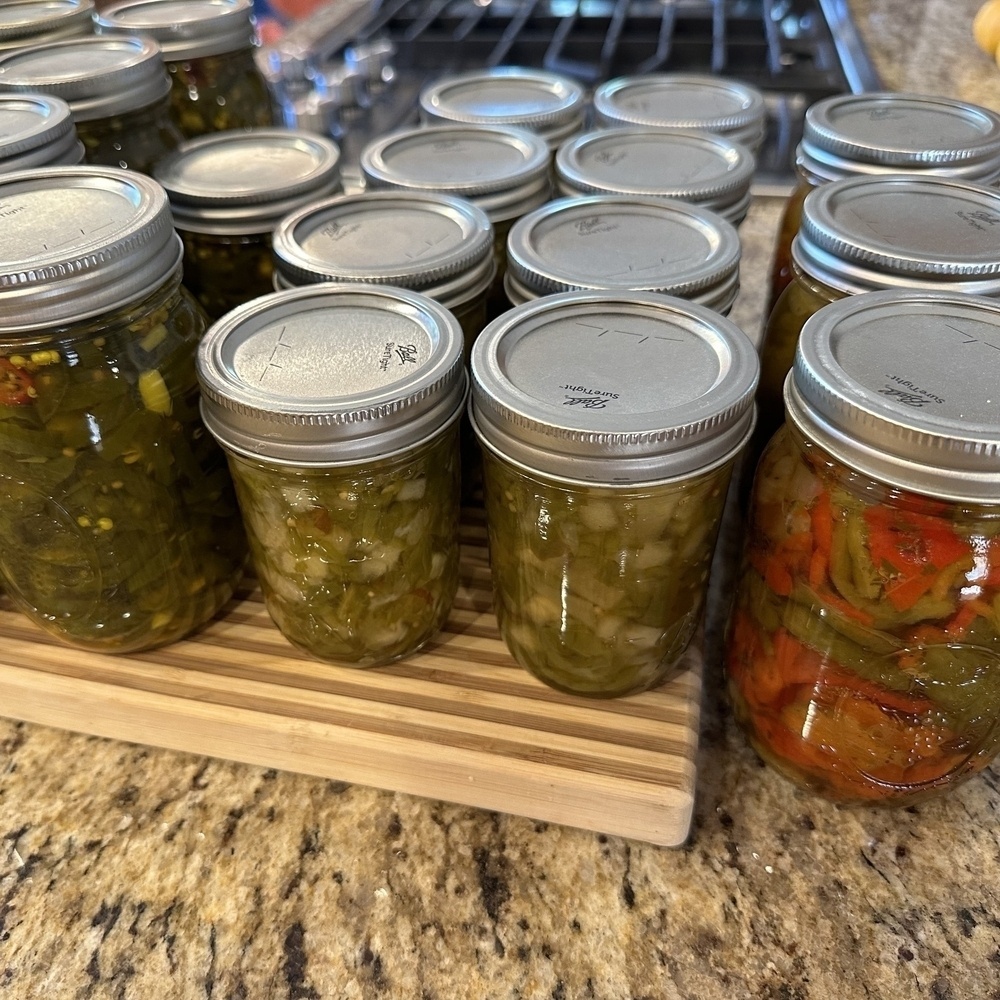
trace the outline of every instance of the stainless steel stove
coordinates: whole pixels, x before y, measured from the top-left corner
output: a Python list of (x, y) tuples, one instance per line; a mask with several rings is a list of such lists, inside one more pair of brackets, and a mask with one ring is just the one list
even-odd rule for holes
[(279, 43), (260, 52), (283, 122), (329, 132), (341, 142), (349, 163), (372, 137), (417, 121), (416, 97), (423, 84), (449, 73), (504, 64), (543, 68), (565, 74), (591, 86), (617, 76), (649, 72), (701, 72), (731, 77), (754, 85), (764, 93), (769, 112), (768, 136), (759, 158), (757, 193), (785, 193), (793, 183), (792, 165), (804, 112), (811, 102), (831, 94), (879, 89), (879, 82), (851, 20), (846, 0), (335, 0), (295, 26)]

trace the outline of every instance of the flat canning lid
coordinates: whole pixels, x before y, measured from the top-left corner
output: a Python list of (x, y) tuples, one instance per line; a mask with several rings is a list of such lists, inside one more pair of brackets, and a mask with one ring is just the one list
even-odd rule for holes
[(685, 202), (617, 195), (596, 195), (555, 200), (521, 218), (511, 229), (507, 244), (507, 278), (512, 301), (572, 290), (656, 291), (696, 301), (722, 312), (731, 307), (739, 288), (740, 239), (734, 227), (716, 214)]
[(211, 234), (231, 235), (269, 232), (284, 216), (305, 203), (324, 198), (341, 189), (340, 150), (332, 140), (305, 130), (261, 128), (220, 131), (188, 140), (154, 166), (154, 175), (167, 191), (178, 229)]
[(163, 58), (168, 61), (197, 58), (226, 53), (253, 46), (255, 42), (252, 0), (121, 0), (104, 8), (93, 20), (97, 34), (143, 34), (153, 37), (161, 47)]
[(78, 164), (82, 157), (82, 145), (77, 138), (69, 107), (62, 99), (42, 94), (0, 94), (0, 172), (7, 173), (39, 165)]
[(1000, 305), (995, 300), (951, 292), (886, 290), (840, 300), (823, 308), (806, 322), (800, 336), (795, 362), (784, 386), (787, 415), (806, 435), (847, 466), (888, 485), (946, 499), (976, 503), (1000, 504)]
[(473, 344), (471, 416), (480, 441), (506, 459), (539, 473), (574, 482), (631, 485), (666, 481), (705, 472), (733, 458), (750, 435), (754, 422), (753, 396), (759, 376), (759, 362), (753, 343), (732, 323), (709, 309), (675, 298), (649, 293), (572, 292), (549, 296), (513, 308), (487, 326)]
[(850, 294), (893, 287), (929, 288), (934, 287), (992, 296), (1000, 295), (1000, 191), (994, 188), (949, 179), (908, 174), (850, 178), (826, 184), (810, 192), (803, 203), (800, 231), (792, 242), (792, 258), (804, 272), (832, 287)]
[(344, 196), (310, 204), (287, 216), (275, 229), (272, 242), (277, 288), (328, 281), (391, 284), (419, 291), (452, 308), (488, 289), (495, 272), (492, 227), (484, 212), (464, 200), (447, 195), (397, 191), (380, 191)]
[(586, 109), (585, 94), (582, 86), (566, 76), (537, 69), (503, 66), (487, 70), (469, 72), (450, 76), (425, 86), (418, 97), (422, 116), (428, 123), (453, 122), (474, 125), (512, 125), (527, 129), (542, 136), (552, 147), (580, 129)]
[(833, 96), (816, 102), (807, 109), (803, 127), (803, 137), (797, 151), (797, 163), (806, 173), (826, 182), (851, 176), (906, 172), (920, 172), (989, 184), (1000, 176), (1000, 114), (970, 103), (942, 97), (905, 93), (882, 92)]
[(24, 45), (26, 40), (39, 38), (53, 39), (88, 34), (92, 32), (92, 21), (95, 5), (93, 0), (24, 0), (0, 4), (0, 49)]
[(603, 126), (639, 125), (663, 128), (698, 129), (722, 134), (755, 150), (760, 147), (766, 128), (766, 107), (763, 96), (757, 89), (740, 82), (720, 77), (695, 74), (654, 73), (637, 76), (621, 77), (604, 82), (594, 91), (593, 104), (596, 123)]
[(135, 36), (107, 37), (89, 36), (40, 44), (0, 53), (0, 92), (43, 92), (57, 96), (66, 101), (76, 122), (105, 118), (147, 107), (166, 97), (170, 89), (170, 82), (161, 58), (159, 47), (152, 39)]
[(518, 217), (548, 200), (550, 192), (550, 151), (544, 139), (524, 129), (507, 126), (428, 125), (392, 133), (374, 140), (361, 152), (360, 165), (369, 189), (388, 187), (427, 192), (438, 192), (462, 197), (481, 208), (494, 223)]
[(180, 265), (182, 246), (173, 228), (166, 194), (154, 180), (138, 172), (106, 167), (64, 166), (0, 175), (0, 331), (32, 334), (43, 328), (70, 323), (110, 311), (150, 294)]
[(640, 126), (625, 126), (583, 133), (564, 143), (557, 151), (555, 165), (558, 186), (564, 195), (621, 194), (680, 199), (717, 212), (735, 225), (745, 217), (750, 201), (750, 188), (756, 165), (755, 159), (749, 149), (720, 135), (690, 130), (666, 131)]
[(202, 392), (201, 411), (207, 427), (224, 446), (241, 455), (290, 465), (344, 465), (387, 457), (418, 445), (460, 415), (468, 386), (462, 358), (462, 330), (452, 314), (434, 300), (408, 290), (367, 285), (326, 285), (282, 290), (239, 306), (211, 327), (198, 347), (197, 366)]

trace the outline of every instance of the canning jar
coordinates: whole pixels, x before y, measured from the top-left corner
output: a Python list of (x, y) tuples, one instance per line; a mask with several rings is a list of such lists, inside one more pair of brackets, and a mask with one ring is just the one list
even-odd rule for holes
[(654, 293), (574, 292), (546, 296), (512, 309), (487, 327), (473, 347), (471, 420), (483, 449), (484, 495), (496, 611), (503, 638), (517, 662), (548, 685), (572, 694), (614, 698), (650, 688), (669, 678), (698, 626), (733, 461), (751, 431), (758, 362), (752, 342), (728, 320), (704, 307)]
[(896, 287), (949, 289), (990, 296), (1000, 295), (1000, 258), (996, 252), (1000, 231), (1000, 190), (941, 178), (887, 175), (878, 177), (855, 177), (827, 184), (810, 192), (803, 204), (802, 226), (792, 245), (794, 281), (785, 289), (766, 323), (761, 346), (761, 380), (758, 395), (758, 430), (750, 453), (757, 454), (783, 420), (782, 386), (794, 359), (799, 334), (806, 319), (828, 302), (860, 292)]
[(343, 196), (308, 205), (285, 217), (275, 230), (273, 245), (276, 289), (321, 282), (370, 283), (408, 288), (435, 299), (454, 314), (463, 329), (466, 357), (473, 341), (486, 324), (486, 298), (494, 273), (491, 224), (483, 212), (466, 201), (445, 195), (398, 191), (385, 191)]
[(95, 31), (100, 35), (142, 34), (153, 38), (159, 45), (171, 85), (172, 117), (185, 138), (237, 128), (267, 127), (274, 124), (270, 92), (254, 58), (256, 42), (252, 0), (117, 0), (95, 16)]
[(756, 165), (754, 157), (747, 148), (722, 136), (698, 131), (666, 130), (640, 126), (624, 126), (583, 133), (564, 143), (557, 152), (555, 162), (556, 186), (560, 194), (571, 197), (601, 194), (612, 194), (673, 199), (688, 202), (717, 213), (735, 226), (739, 226), (747, 214), (751, 198), (750, 187)]
[(154, 169), (154, 176), (167, 191), (176, 226), (185, 246), (184, 281), (213, 321), (244, 302), (273, 290), (272, 237), (275, 226), (288, 212), (341, 190), (340, 151), (334, 141), (307, 131), (284, 129), (236, 129), (186, 140)]
[(550, 154), (546, 141), (532, 132), (509, 126), (429, 125), (392, 133), (372, 141), (361, 153), (360, 164), (367, 190), (394, 188), (418, 192), (447, 194), (463, 198), (484, 211), (493, 227), (495, 274), (488, 298), (487, 311), (491, 319), (508, 307), (502, 283), (506, 264), (506, 242), (511, 227), (519, 218), (548, 201), (551, 193)]
[(738, 295), (741, 245), (735, 228), (715, 213), (680, 201), (620, 195), (596, 195), (555, 200), (526, 215), (513, 226), (508, 241), (505, 286), (510, 303), (517, 305), (543, 295), (572, 290), (628, 290), (661, 292), (702, 304), (726, 315)]
[(245, 544), (224, 456), (204, 430), (199, 414), (194, 350), (206, 324), (203, 313), (180, 286), (181, 249), (163, 192), (148, 176), (116, 169), (79, 166), (13, 173), (0, 178), (2, 269), (0, 287), (0, 582), (17, 606), (48, 632), (76, 647), (118, 654), (178, 640), (213, 616), (232, 595), (245, 561)]
[(357, 667), (383, 664), (414, 652), (439, 630), (450, 613), (458, 582), (459, 460), (457, 432), (467, 389), (460, 328), (450, 313), (433, 300), (408, 290), (367, 285), (326, 284), (281, 291), (242, 306), (213, 326), (200, 347), (198, 360), (206, 424), (226, 449), (264, 598), (274, 622), (292, 644), (319, 658)]
[(39, 166), (80, 164), (83, 157), (83, 147), (77, 136), (68, 105), (59, 98), (41, 94), (0, 94), (0, 173), (8, 173)]
[(518, 127), (535, 133), (544, 138), (552, 152), (562, 142), (582, 129), (587, 109), (586, 95), (583, 87), (572, 79), (561, 74), (538, 69), (513, 66), (502, 66), (446, 76), (423, 87), (418, 95), (422, 121), (427, 124), (453, 124)]
[(92, 34), (93, 20), (94, 5), (93, 0), (18, 0), (0, 4), (0, 51), (18, 48), (45, 42)]
[(977, 296), (913, 290), (877, 292), (835, 302), (810, 318), (803, 330), (794, 367), (785, 384), (787, 420), (767, 448), (757, 472), (728, 642), (727, 669), (735, 715), (764, 759), (799, 784), (840, 802), (904, 804), (941, 791), (988, 765), (1000, 746), (1000, 608), (1000, 304)]
[(803, 125), (803, 137), (796, 150), (797, 185), (784, 206), (772, 266), (767, 315), (792, 279), (791, 243), (800, 226), (803, 199), (815, 186), (850, 177), (905, 173), (946, 177), (992, 185), (1000, 175), (1000, 116), (991, 110), (949, 98), (905, 93), (881, 92), (833, 96), (816, 102), (807, 109)]
[(137, 37), (108, 38), (87, 36), (0, 53), (0, 92), (42, 92), (62, 98), (69, 105), (77, 133), (85, 148), (86, 163), (118, 167), (149, 173), (153, 164), (175, 148), (183, 138), (170, 117), (168, 98), (170, 85), (155, 41)]
[(600, 84), (593, 93), (594, 124), (603, 128), (636, 125), (665, 129), (700, 130), (719, 134), (740, 143), (756, 155), (762, 144), (767, 126), (765, 101), (759, 90), (744, 83), (718, 76), (676, 73), (649, 73), (640, 75), (619, 77)]

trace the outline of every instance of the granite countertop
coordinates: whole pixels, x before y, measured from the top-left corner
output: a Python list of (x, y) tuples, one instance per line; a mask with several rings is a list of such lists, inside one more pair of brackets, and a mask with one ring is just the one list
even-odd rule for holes
[[(681, 849), (666, 849), (444, 803), (0, 720), (0, 997), (64, 1000), (87, 998), (249, 1000), (385, 997), (442, 1000), (465, 997), (729, 1000), (854, 1000), (998, 1000), (1000, 996), (1000, 765), (969, 782), (945, 799), (903, 811), (841, 810), (796, 790), (760, 764), (732, 723), (719, 692), (718, 664), (709, 656), (697, 802), (691, 837)], [(1000, 108), (1000, 73), (971, 43), (970, 24), (979, 0), (851, 0), (853, 12), (889, 87), (962, 96)], [(778, 205), (764, 200), (746, 222), (744, 288), (734, 318), (756, 333)]]

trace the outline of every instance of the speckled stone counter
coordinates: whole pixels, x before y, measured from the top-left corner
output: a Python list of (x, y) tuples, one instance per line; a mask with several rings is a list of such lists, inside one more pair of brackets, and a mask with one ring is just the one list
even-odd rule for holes
[[(710, 647), (696, 818), (686, 847), (670, 850), (401, 795), (0, 721), (0, 996), (24, 1000), (163, 1000), (326, 1000), (340, 997), (649, 1000), (911, 1000), (1000, 1000), (1000, 769), (991, 770), (940, 801), (903, 811), (839, 810), (795, 790), (760, 764), (732, 725), (718, 689), (717, 650)], [(855, 0), (853, 8), (889, 86), (969, 97), (1000, 106), (1000, 74), (973, 46), (967, 30), (977, 3), (966, 0)], [(745, 226), (744, 290), (734, 317), (756, 333), (777, 205), (761, 202)]]

